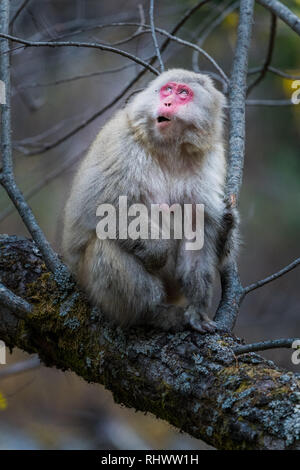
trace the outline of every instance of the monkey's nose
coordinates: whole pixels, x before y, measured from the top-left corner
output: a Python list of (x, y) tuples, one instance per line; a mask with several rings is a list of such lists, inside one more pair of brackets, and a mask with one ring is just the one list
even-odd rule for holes
[(173, 104), (170, 102), (166, 102), (163, 104), (167, 107), (169, 107)]

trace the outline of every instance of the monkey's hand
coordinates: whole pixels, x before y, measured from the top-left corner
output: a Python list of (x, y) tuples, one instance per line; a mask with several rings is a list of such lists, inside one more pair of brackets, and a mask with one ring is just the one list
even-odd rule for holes
[(215, 332), (217, 328), (217, 324), (208, 317), (206, 313), (200, 312), (195, 306), (191, 305), (187, 307), (184, 313), (184, 317), (187, 325), (188, 325), (197, 331), (201, 333), (207, 333), (207, 332), (211, 333)]
[(238, 231), (239, 219), (239, 215), (237, 209), (230, 207), (228, 202), (222, 217), (222, 227), (219, 233), (219, 237), (217, 243), (217, 250), (219, 261), (219, 265), (222, 265), (226, 259), (231, 258), (235, 258), (237, 254), (239, 243), (239, 235)]

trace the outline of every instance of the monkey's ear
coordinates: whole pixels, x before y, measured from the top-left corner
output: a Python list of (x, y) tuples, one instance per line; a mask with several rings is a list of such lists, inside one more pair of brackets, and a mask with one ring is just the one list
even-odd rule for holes
[(209, 76), (205, 74), (199, 74), (198, 80), (201, 85), (211, 92), (214, 97), (216, 103), (218, 107), (222, 108), (226, 107), (227, 101), (225, 96), (222, 92), (217, 89), (214, 80)]

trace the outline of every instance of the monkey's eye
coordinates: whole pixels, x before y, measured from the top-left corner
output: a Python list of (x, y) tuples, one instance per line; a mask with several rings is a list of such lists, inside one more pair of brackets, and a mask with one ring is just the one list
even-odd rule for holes
[(184, 96), (188, 96), (189, 92), (185, 89), (182, 89), (178, 91), (180, 92), (179, 93), (180, 95), (186, 97)]
[(167, 88), (166, 86), (166, 90), (167, 92), (171, 92), (172, 91), (172, 87), (168, 86)]

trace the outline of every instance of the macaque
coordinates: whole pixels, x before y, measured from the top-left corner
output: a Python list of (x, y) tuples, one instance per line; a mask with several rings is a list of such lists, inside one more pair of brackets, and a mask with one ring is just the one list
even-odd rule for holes
[[(160, 329), (178, 331), (192, 328), (202, 333), (214, 331), (217, 325), (208, 317), (215, 274), (226, 263), (233, 260), (237, 252), (236, 215), (227, 206), (224, 194), (226, 166), (223, 138), (223, 109), (226, 97), (216, 89), (209, 76), (181, 69), (170, 69), (154, 79), (106, 124), (93, 142), (76, 175), (65, 210), (63, 245), (65, 259), (80, 285), (87, 293), (92, 303), (98, 306), (108, 319), (120, 326), (147, 325)], [(98, 238), (96, 229), (99, 218), (96, 214), (98, 207), (104, 204), (118, 208), (120, 198), (124, 195), (127, 199), (128, 207), (134, 204), (142, 205), (149, 209), (153, 205), (159, 206), (162, 211), (175, 204), (184, 210), (185, 205), (192, 207), (191, 215), (193, 227), (197, 218), (198, 204), (204, 204), (204, 243), (201, 249), (186, 249), (187, 237), (164, 239), (119, 237), (121, 228), (117, 227), (116, 236), (104, 239)]]

